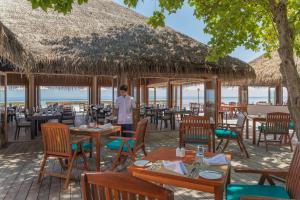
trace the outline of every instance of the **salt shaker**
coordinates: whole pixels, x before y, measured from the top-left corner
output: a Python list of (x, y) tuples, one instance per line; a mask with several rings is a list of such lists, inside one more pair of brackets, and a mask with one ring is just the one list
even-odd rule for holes
[(181, 148), (180, 150), (181, 152), (180, 153), (180, 157), (185, 157), (185, 148)]
[(178, 146), (178, 148), (176, 148), (176, 157), (181, 157), (181, 150)]

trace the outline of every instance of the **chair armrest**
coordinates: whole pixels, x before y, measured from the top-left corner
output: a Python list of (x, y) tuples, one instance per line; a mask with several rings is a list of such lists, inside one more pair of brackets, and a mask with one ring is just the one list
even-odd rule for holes
[(112, 139), (116, 139), (127, 140), (136, 140), (136, 138), (134, 137), (128, 137), (114, 136), (109, 137)]
[(286, 177), (288, 173), (288, 169), (283, 170), (273, 169), (259, 169), (243, 168), (235, 168), (234, 171), (238, 173), (250, 173), (266, 175), (270, 175), (282, 177)]

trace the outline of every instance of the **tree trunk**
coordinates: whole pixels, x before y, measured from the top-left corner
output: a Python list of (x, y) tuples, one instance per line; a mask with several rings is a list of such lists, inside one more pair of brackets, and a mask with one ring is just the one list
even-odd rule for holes
[(273, 20), (276, 25), (278, 32), (279, 42), (280, 46), (278, 50), (279, 55), (281, 59), (280, 69), (282, 76), (283, 81), (286, 85), (288, 91), (289, 97), (288, 102), (289, 110), (294, 121), (296, 126), (295, 128), (298, 138), (300, 138), (300, 79), (295, 62), (294, 58), (293, 45), (293, 31), (288, 21), (286, 0), (280, 0), (277, 4), (277, 1), (273, 0), (269, 0), (270, 4), (271, 11), (273, 16)]

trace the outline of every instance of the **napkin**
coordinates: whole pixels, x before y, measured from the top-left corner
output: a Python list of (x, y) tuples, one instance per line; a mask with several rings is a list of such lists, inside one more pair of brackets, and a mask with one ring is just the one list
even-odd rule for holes
[(184, 175), (188, 173), (188, 172), (183, 162), (181, 161), (163, 161), (163, 166), (167, 169), (180, 174)]
[(204, 162), (209, 165), (224, 165), (229, 164), (229, 162), (226, 158), (224, 154), (218, 154), (210, 158), (204, 158)]
[(103, 129), (108, 129), (112, 128), (112, 124), (110, 123), (106, 124), (105, 124), (100, 127)]

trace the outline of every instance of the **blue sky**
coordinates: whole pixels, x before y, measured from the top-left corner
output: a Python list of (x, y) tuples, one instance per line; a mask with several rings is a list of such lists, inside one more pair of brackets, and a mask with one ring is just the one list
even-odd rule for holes
[[(172, 28), (177, 31), (185, 34), (195, 39), (200, 42), (207, 44), (210, 39), (210, 36), (204, 33), (203, 30), (204, 26), (205, 26), (203, 22), (196, 19), (193, 15), (193, 9), (186, 4), (185, 3), (184, 7), (175, 14), (169, 15), (166, 16), (166, 22), (165, 20), (166, 25)], [(248, 62), (254, 59), (263, 54), (263, 51), (256, 52), (250, 51), (252, 50), (247, 50), (243, 47), (239, 47), (230, 55), (240, 59), (244, 61)], [(140, 2), (135, 10), (137, 12), (143, 15), (148, 17), (152, 15), (153, 11), (158, 8), (158, 3), (154, 0), (144, 0), (144, 3), (140, 0)], [(117, 4), (124, 5), (122, 0), (114, 0)]]

